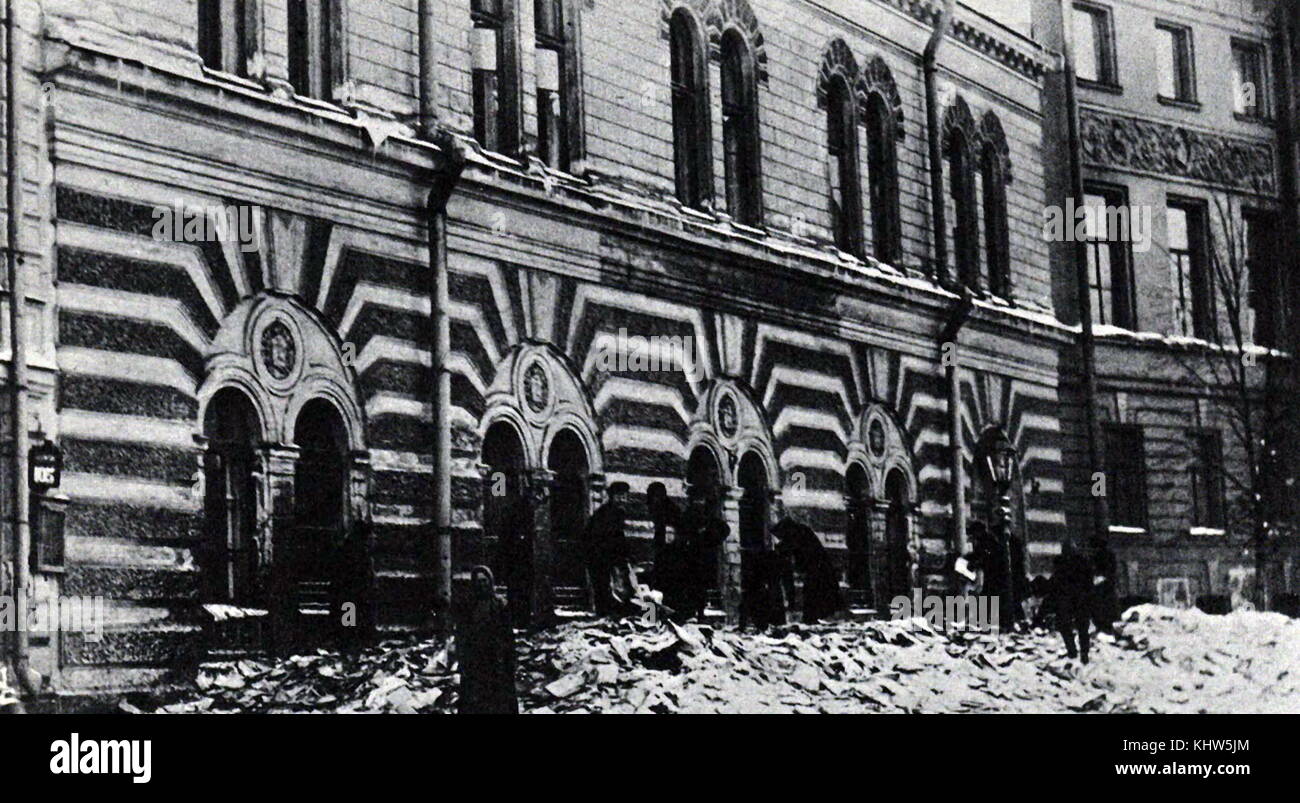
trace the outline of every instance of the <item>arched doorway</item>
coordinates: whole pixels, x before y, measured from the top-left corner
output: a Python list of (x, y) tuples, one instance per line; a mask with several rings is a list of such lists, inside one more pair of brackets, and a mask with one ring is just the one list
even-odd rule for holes
[(319, 636), (332, 632), (334, 628), (320, 625), (331, 612), (331, 585), (337, 573), (336, 563), (346, 535), (347, 526), (348, 440), (342, 417), (333, 405), (322, 399), (313, 399), (305, 404), (297, 416), (294, 429), (294, 441), (299, 450), (295, 473), (294, 496), (294, 524), (288, 551), (286, 568), (293, 582), (300, 634)]
[(582, 547), (584, 532), (590, 512), (590, 470), (586, 451), (580, 438), (573, 430), (567, 428), (557, 433), (551, 444), (547, 459), (547, 467), (554, 475), (550, 503), (550, 521), (554, 554), (552, 583), (556, 601), (562, 605), (587, 607), (588, 598), (585, 569), (587, 557)]
[(867, 472), (861, 464), (855, 462), (850, 465), (846, 478), (846, 529), (847, 573), (849, 604), (854, 607), (872, 607), (875, 603), (872, 592), (871, 573), (871, 516), (873, 503)]
[(886, 516), (886, 535), (888, 592), (885, 598), (890, 599), (896, 596), (909, 594), (911, 590), (911, 559), (909, 547), (910, 535), (910, 516), (907, 481), (901, 470), (893, 469), (886, 475), (885, 492), (888, 509)]
[(758, 621), (763, 617), (754, 607), (758, 604), (757, 585), (762, 579), (758, 573), (763, 563), (763, 554), (768, 551), (769, 507), (768, 479), (763, 460), (753, 451), (746, 453), (740, 461), (736, 480), (742, 492), (739, 510), (739, 538), (741, 554), (741, 624)]
[[(705, 507), (709, 515), (719, 519), (723, 518), (721, 470), (714, 453), (707, 446), (697, 446), (688, 458), (687, 471), (688, 494), (693, 498), (697, 495), (703, 498)], [(717, 578), (715, 585), (708, 593), (708, 605), (716, 609), (722, 608), (721, 590), (724, 582), (720, 572), (720, 549), (708, 557), (709, 564), (701, 570), (707, 571), (709, 576)]]
[(496, 582), (507, 587), (511, 616), (516, 625), (526, 625), (530, 619), (533, 576), (533, 535), (532, 520), (524, 491), (525, 451), (518, 430), (504, 421), (498, 421), (489, 427), (482, 444), (482, 461), (487, 467), (483, 505), (483, 523), (490, 564), (494, 571)]
[(228, 387), (217, 392), (210, 401), (204, 416), (204, 433), (209, 442), (205, 456), (205, 540), (202, 564), (202, 597), (205, 602), (249, 606), (260, 603), (257, 575), (260, 557), (255, 536), (257, 523), (256, 449), (260, 436), (259, 418), (251, 400), (241, 391)]

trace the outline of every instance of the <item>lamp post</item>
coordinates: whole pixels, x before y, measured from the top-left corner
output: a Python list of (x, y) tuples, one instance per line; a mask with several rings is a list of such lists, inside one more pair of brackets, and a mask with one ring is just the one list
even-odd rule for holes
[(998, 432), (986, 453), (987, 468), (994, 485), (996, 498), (995, 531), (1004, 564), (1001, 593), (1005, 595), (1005, 603), (1000, 602), (999, 608), (1015, 615), (1013, 585), (1011, 542), (1011, 511), (1010, 488), (1015, 475), (1016, 450), (1004, 433)]

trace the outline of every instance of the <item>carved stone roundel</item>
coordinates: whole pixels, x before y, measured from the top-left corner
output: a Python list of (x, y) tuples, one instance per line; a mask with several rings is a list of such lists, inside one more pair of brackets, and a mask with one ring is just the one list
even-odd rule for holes
[(738, 431), (738, 413), (735, 398), (729, 393), (723, 395), (718, 404), (718, 429), (725, 438), (734, 438)]
[(540, 363), (535, 362), (525, 370), (523, 381), (525, 401), (531, 411), (535, 413), (542, 413), (546, 408), (549, 402), (550, 390), (549, 386), (550, 382), (545, 369)]
[(283, 380), (289, 377), (293, 370), (297, 360), (297, 345), (289, 328), (283, 321), (276, 320), (266, 326), (261, 335), (261, 359), (267, 373), (276, 380)]

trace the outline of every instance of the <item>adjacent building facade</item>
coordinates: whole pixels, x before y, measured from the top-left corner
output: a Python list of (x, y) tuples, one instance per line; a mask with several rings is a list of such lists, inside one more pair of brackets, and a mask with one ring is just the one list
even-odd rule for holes
[[(582, 527), (610, 482), (630, 483), (639, 556), (650, 552), (643, 494), (658, 481), (677, 499), (699, 486), (732, 531), (718, 558), (717, 610), (735, 623), (746, 620), (747, 557), (771, 548), (769, 528), (781, 514), (809, 523), (836, 554), (851, 603), (879, 612), (896, 593), (951, 584), (950, 559), (1006, 514), (1031, 574), (1045, 574), (1067, 533), (1089, 527), (1077, 322), (1065, 254), (1043, 236), (1044, 209), (1057, 200), (1056, 51), (967, 8), (922, 0), (661, 0), (637, 4), (567, 0), (206, 0), (185, 3), (48, 1), (14, 6), (15, 118), (9, 218), (27, 337), (5, 352), (24, 442), (57, 444), (63, 480), (31, 503), (32, 576), (13, 570), (25, 523), (9, 527), (6, 576), (48, 597), (104, 597), (109, 617), (102, 639), (69, 632), (34, 638), (23, 650), (59, 691), (82, 693), (157, 685), (203, 655), (315, 644), (346, 603), (362, 599), (384, 634), (424, 629), (446, 595), (448, 570), (483, 564), (527, 582), (533, 612), (586, 604)], [(1196, 399), (1128, 369), (1127, 354), (1161, 347), (1099, 325), (1100, 404), (1108, 422), (1132, 427), (1154, 405), (1168, 434), (1192, 426)], [(1244, 162), (1224, 176), (1264, 214), (1284, 210), (1278, 129), (1223, 117)], [(1105, 153), (1112, 95), (1082, 89), (1089, 174), (1110, 188), (1133, 172)], [(1153, 278), (1126, 308), (1157, 330), (1176, 319)], [(1126, 560), (1135, 596), (1177, 574), (1137, 552)], [(1152, 529), (1182, 527), (1173, 479)], [(1214, 31), (1275, 38), (1276, 22), (1223, 23)], [(1156, 203), (1161, 179), (1142, 168), (1130, 198)], [(1007, 475), (995, 484), (995, 443), (1015, 450)], [(21, 496), (9, 459), (8, 523)], [(1115, 539), (1140, 551), (1142, 536), (1125, 528)]]

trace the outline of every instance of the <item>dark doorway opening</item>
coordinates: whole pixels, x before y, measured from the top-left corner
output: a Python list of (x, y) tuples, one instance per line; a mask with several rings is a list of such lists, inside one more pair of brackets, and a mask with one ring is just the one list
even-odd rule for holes
[(554, 473), (550, 519), (553, 547), (555, 555), (553, 585), (557, 604), (568, 607), (589, 607), (590, 602), (586, 574), (586, 555), (583, 549), (583, 537), (590, 511), (590, 471), (586, 451), (578, 435), (570, 428), (558, 433), (552, 441), (547, 460), (547, 468)]
[(764, 564), (765, 555), (769, 550), (769, 508), (770, 504), (766, 469), (760, 457), (755, 452), (747, 452), (739, 463), (738, 484), (742, 491), (739, 512), (739, 536), (741, 556), (741, 623), (755, 622), (763, 618), (756, 606), (760, 604), (758, 596), (763, 578), (760, 573)]
[(324, 399), (313, 399), (303, 407), (295, 423), (295, 444), (300, 449), (295, 474), (294, 505), (294, 523), (284, 559), (298, 621), (296, 627), (299, 643), (318, 643), (335, 630), (330, 625), (332, 583), (339, 568), (337, 564), (346, 533), (347, 521), (346, 503), (348, 444), (345, 426), (336, 408)]
[(240, 606), (256, 606), (263, 602), (258, 583), (259, 557), (255, 535), (257, 521), (256, 466), (260, 427), (256, 410), (247, 395), (233, 388), (224, 388), (212, 398), (205, 414), (204, 431), (208, 444), (205, 460), (205, 541), (201, 566), (202, 600), (206, 603), (219, 603)]
[[(692, 494), (698, 493), (703, 495), (709, 516), (723, 520), (721, 474), (718, 462), (711, 450), (703, 446), (697, 446), (688, 458), (687, 473), (687, 483)], [(709, 573), (705, 576), (715, 577), (714, 585), (707, 595), (708, 605), (716, 610), (722, 608), (722, 596), (721, 591), (723, 583), (720, 567), (721, 548), (708, 557), (708, 564), (700, 570)]]
[(497, 422), (490, 427), (483, 441), (482, 460), (488, 467), (483, 504), (483, 523), (486, 546), (492, 556), (491, 563), (497, 584), (506, 587), (512, 619), (520, 627), (531, 619), (531, 601), (533, 586), (533, 534), (532, 518), (524, 491), (525, 456), (522, 441), (518, 433), (509, 423)]
[(849, 468), (846, 478), (846, 534), (848, 601), (851, 607), (873, 607), (875, 603), (872, 591), (871, 554), (870, 544), (872, 500), (866, 470), (859, 464), (853, 463)]

